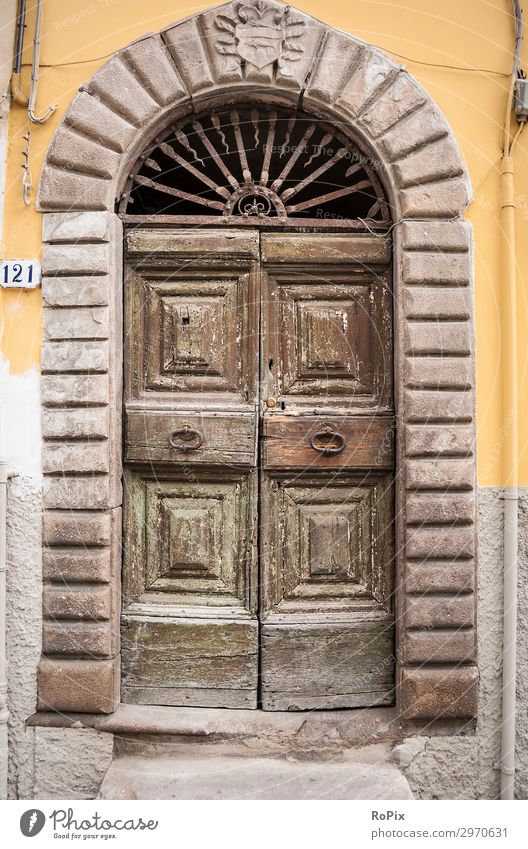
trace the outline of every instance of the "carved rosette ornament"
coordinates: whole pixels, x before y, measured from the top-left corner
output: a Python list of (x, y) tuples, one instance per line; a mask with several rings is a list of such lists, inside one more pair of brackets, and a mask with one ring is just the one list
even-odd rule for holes
[(215, 20), (215, 25), (222, 33), (216, 42), (216, 48), (219, 53), (236, 57), (248, 67), (253, 67), (258, 71), (262, 71), (277, 63), (278, 68), (283, 75), (291, 75), (290, 63), (299, 61), (304, 50), (298, 42), (303, 33), (305, 24), (303, 20), (293, 18), (289, 6), (279, 9), (261, 0), (257, 0), (253, 3), (239, 3), (235, 16), (229, 17), (220, 13)]

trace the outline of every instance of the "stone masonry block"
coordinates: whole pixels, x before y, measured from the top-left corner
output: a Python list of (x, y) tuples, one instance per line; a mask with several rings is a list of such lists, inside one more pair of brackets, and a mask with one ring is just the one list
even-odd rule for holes
[[(455, 252), (468, 253), (471, 239), (471, 224), (463, 221), (421, 221), (407, 221), (402, 223), (400, 231), (402, 248), (406, 252), (418, 251), (423, 252)], [(443, 257), (437, 258), (439, 262), (443, 262)]]
[(398, 184), (401, 187), (416, 185), (434, 180), (451, 178), (463, 175), (464, 171), (464, 166), (458, 151), (454, 146), (451, 137), (445, 137), (430, 143), (397, 162), (393, 166), (394, 173)]
[(95, 405), (108, 403), (108, 377), (104, 375), (43, 375), (41, 383), (43, 404), (47, 406), (54, 406), (86, 404)]
[(109, 339), (109, 315), (107, 307), (83, 307), (73, 308), (66, 307), (58, 308), (45, 308), (43, 322), (43, 334), (46, 339), (55, 340), (86, 339)]
[(471, 278), (470, 267), (471, 258), (468, 253), (440, 252), (441, 248), (429, 251), (412, 251), (406, 250), (403, 255), (402, 277), (406, 284), (414, 284), (422, 286), (426, 284), (441, 284), (467, 286)]
[(43, 576), (46, 581), (64, 582), (68, 585), (81, 582), (102, 583), (108, 583), (111, 579), (111, 552), (109, 548), (90, 549), (76, 548), (46, 548), (43, 553)]
[(43, 244), (43, 251), (42, 266), (45, 274), (57, 274), (66, 276), (72, 274), (107, 274), (111, 261), (110, 249), (108, 244), (98, 242), (94, 244), (81, 242), (73, 243), (67, 244)]
[(118, 633), (110, 628), (107, 623), (77, 622), (43, 622), (43, 651), (48, 654), (59, 655), (73, 655), (79, 657), (97, 658), (114, 656), (118, 648)]
[(450, 525), (449, 526), (427, 527), (408, 527), (406, 533), (406, 557), (418, 559), (423, 558), (449, 558), (458, 557), (463, 559), (473, 557), (475, 550), (475, 533), (473, 525), (461, 527)]
[(109, 367), (109, 344), (105, 341), (68, 340), (56, 341), (45, 341), (42, 348), (42, 369), (43, 373), (66, 372), (107, 372)]
[(406, 418), (409, 422), (418, 421), (447, 421), (468, 422), (472, 420), (474, 412), (473, 407), (474, 400), (471, 392), (453, 391), (408, 390), (405, 395)]
[(162, 35), (165, 42), (189, 92), (193, 94), (210, 88), (214, 85), (215, 81), (207, 56), (200, 31), (199, 31), (197, 19), (188, 19), (164, 31)]
[(119, 663), (117, 659), (96, 661), (92, 660), (44, 659), (39, 663), (38, 676), (38, 709), (91, 713), (110, 713), (114, 711), (119, 701)]
[[(67, 171), (48, 162), (42, 172), (39, 184), (37, 207), (39, 211), (46, 211), (61, 210), (65, 212), (73, 210), (107, 210), (113, 203), (113, 193), (112, 182), (101, 177)], [(43, 269), (47, 270), (43, 262)]]
[(425, 562), (408, 561), (404, 571), (403, 589), (408, 593), (469, 593), (475, 590), (475, 564), (472, 560), (456, 561), (435, 561), (429, 559)]
[(393, 161), (406, 155), (423, 144), (449, 135), (449, 128), (445, 120), (437, 108), (432, 104), (427, 104), (392, 126), (385, 134), (380, 141), (381, 146), (388, 158)]
[(309, 106), (310, 102), (328, 104), (334, 101), (341, 87), (346, 74), (351, 75), (354, 69), (358, 69), (364, 54), (364, 46), (358, 41), (343, 33), (329, 30), (326, 35), (323, 49), (308, 81), (303, 99), (306, 106)]
[(436, 354), (445, 356), (456, 355), (470, 355), (472, 347), (470, 322), (409, 321), (404, 328), (404, 340), (405, 352), (414, 355), (431, 355)]
[(111, 539), (111, 512), (89, 513), (66, 511), (45, 511), (43, 519), (43, 541), (46, 546), (80, 546), (85, 547), (110, 545)]
[(404, 306), (406, 318), (414, 319), (469, 319), (471, 312), (471, 299), (469, 287), (458, 287), (460, 288), (432, 286), (407, 286), (404, 292)]
[(431, 661), (437, 663), (468, 663), (475, 659), (476, 648), (475, 631), (471, 628), (466, 629), (431, 631), (409, 631), (405, 633), (402, 640), (401, 653), (403, 664), (423, 664)]
[(413, 459), (408, 461), (406, 471), (406, 481), (408, 489), (437, 489), (448, 490), (452, 489), (471, 490), (474, 484), (474, 464), (472, 460), (458, 459)]
[(72, 307), (108, 305), (109, 300), (109, 278), (105, 276), (98, 277), (94, 276), (62, 277), (49, 277), (43, 276), (42, 282), (43, 305), (51, 307)]
[(108, 407), (93, 407), (72, 409), (45, 407), (42, 411), (41, 425), (44, 439), (52, 440), (57, 439), (109, 439), (109, 422)]
[(406, 503), (406, 518), (408, 523), (425, 524), (433, 524), (461, 522), (473, 522), (475, 517), (475, 500), (472, 492), (435, 493), (408, 493)]
[(49, 442), (44, 444), (43, 453), (43, 470), (45, 474), (68, 473), (78, 473), (109, 472), (109, 444), (105, 441), (92, 443), (81, 442), (67, 443), (63, 442), (57, 443)]
[(448, 424), (450, 425), (408, 425), (405, 430), (405, 443), (407, 456), (429, 456), (454, 455), (470, 457), (473, 453), (474, 433), (472, 426)]
[(43, 593), (43, 605), (44, 615), (51, 620), (61, 619), (90, 620), (108, 620), (112, 612), (112, 606), (111, 589), (109, 585), (103, 584), (94, 586), (78, 585), (71, 588), (52, 586), (45, 587)]
[(336, 104), (339, 110), (350, 116), (355, 117), (368, 102), (381, 90), (382, 86), (399, 73), (399, 66), (382, 53), (367, 47), (364, 51), (361, 63), (353, 69), (350, 77), (343, 87)]
[(469, 183), (465, 178), (459, 177), (405, 188), (400, 192), (399, 199), (402, 215), (406, 217), (454, 217), (463, 213), (472, 199), (469, 188)]
[(434, 598), (430, 597), (415, 597), (411, 596), (407, 598), (405, 620), (407, 628), (458, 628), (472, 626), (474, 621), (474, 610), (475, 604), (473, 595), (466, 596)]
[(478, 670), (470, 666), (458, 668), (436, 668), (404, 669), (401, 686), (401, 700), (403, 717), (407, 719), (429, 719), (471, 718), (476, 715), (478, 695)]
[(111, 226), (113, 214), (106, 212), (73, 212), (69, 213), (48, 213), (43, 216), (42, 231), (42, 241), (48, 243), (71, 243), (76, 244), (82, 242), (94, 243), (111, 241), (112, 235), (112, 230)]
[(404, 368), (405, 384), (408, 388), (421, 389), (434, 389), (438, 390), (449, 389), (466, 390), (471, 389), (474, 383), (473, 364), (469, 356), (464, 357), (434, 356), (430, 357), (410, 356), (404, 359)]

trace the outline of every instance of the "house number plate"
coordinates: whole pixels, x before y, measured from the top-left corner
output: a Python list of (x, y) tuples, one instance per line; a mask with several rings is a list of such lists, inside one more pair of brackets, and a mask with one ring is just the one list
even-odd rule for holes
[(40, 285), (41, 279), (41, 268), (40, 263), (34, 260), (10, 260), (6, 259), (1, 261), (0, 268), (0, 285), (4, 288), (34, 288)]

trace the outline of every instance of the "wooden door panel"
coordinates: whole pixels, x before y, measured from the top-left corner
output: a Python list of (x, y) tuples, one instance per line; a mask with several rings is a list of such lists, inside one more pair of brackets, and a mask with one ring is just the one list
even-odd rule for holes
[(264, 465), (266, 469), (295, 469), (304, 470), (353, 468), (392, 469), (394, 461), (394, 418), (386, 416), (347, 417), (322, 415), (302, 416), (291, 416), (285, 413), (265, 415), (263, 431), (264, 449)]
[(392, 330), (388, 240), (384, 237), (262, 234), (263, 363), (261, 367), (267, 408), (263, 416), (263, 466), (261, 484), (261, 688), (262, 707), (269, 710), (322, 709), (390, 704), (394, 699), (393, 524), (392, 472), (394, 461), (394, 419), (392, 413)]
[[(263, 234), (263, 325), (265, 398), (275, 398), (279, 407), (287, 411), (301, 408), (322, 409), (390, 411), (392, 401), (391, 308), (388, 268), (365, 265), (353, 252), (344, 237), (329, 238), (328, 245), (320, 238), (311, 243), (311, 237), (293, 234), (278, 236)], [(382, 245), (367, 239), (359, 256), (379, 258), (386, 255), (386, 242), (382, 239)], [(360, 242), (357, 236), (352, 242), (358, 251)]]
[(210, 233), (163, 233), (152, 231), (139, 236), (133, 233), (128, 236), (128, 255), (125, 288), (126, 303), (125, 398), (127, 405), (141, 403), (145, 408), (192, 409), (201, 410), (205, 408), (233, 409), (254, 408), (257, 399), (259, 279), (257, 235), (231, 231), (221, 234), (219, 251), (204, 251), (203, 246), (210, 247)]
[(254, 232), (150, 231), (128, 233), (125, 291), (126, 346), (125, 351), (125, 542), (123, 641), (123, 700), (151, 704), (255, 708), (257, 703), (258, 653), (257, 588), (257, 439), (259, 299), (258, 235)]
[(271, 614), (297, 613), (300, 617), (334, 612), (390, 612), (392, 587), (392, 492), (390, 476), (338, 474), (305, 474), (282, 479), (266, 478), (262, 491), (263, 555), (266, 568), (263, 577), (262, 615), (264, 619)]
[(186, 619), (150, 615), (126, 614), (123, 618), (122, 641), (122, 660), (123, 670), (122, 699), (125, 703), (206, 707), (257, 708), (258, 645), (258, 624), (255, 620), (221, 619), (210, 621), (202, 618)]
[(220, 412), (196, 412), (146, 411), (129, 407), (126, 415), (125, 432), (125, 460), (130, 461), (161, 463), (183, 462), (192, 465), (209, 463), (242, 466), (256, 466), (257, 436), (256, 432), (257, 420), (254, 413), (227, 414)]
[(394, 627), (391, 617), (342, 621), (334, 615), (330, 621), (314, 623), (285, 622), (277, 624), (267, 620), (263, 623), (261, 638), (262, 664), (262, 707), (266, 710), (308, 710), (350, 708), (390, 704), (394, 701)]
[(256, 611), (256, 566), (254, 530), (256, 519), (256, 474), (223, 469), (199, 469), (195, 467), (191, 475), (179, 474), (179, 469), (129, 472), (125, 476), (125, 488), (129, 507), (125, 520), (125, 556), (128, 567), (124, 588), (125, 603), (142, 602), (149, 604), (181, 606), (187, 608), (240, 608), (242, 613)]

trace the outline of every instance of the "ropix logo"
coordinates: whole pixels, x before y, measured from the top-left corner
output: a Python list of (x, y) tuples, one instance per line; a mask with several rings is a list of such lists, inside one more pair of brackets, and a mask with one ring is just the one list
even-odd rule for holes
[(22, 814), (20, 821), (20, 829), (23, 835), (27, 837), (33, 837), (40, 833), (46, 822), (46, 816), (40, 809), (30, 809)]

